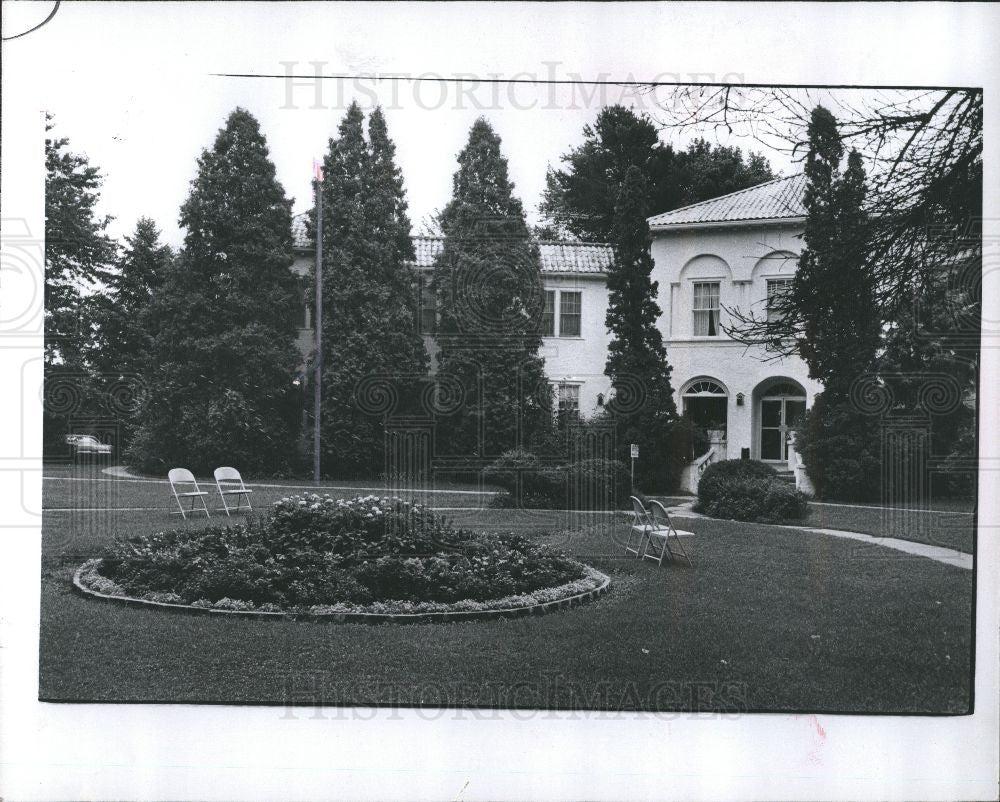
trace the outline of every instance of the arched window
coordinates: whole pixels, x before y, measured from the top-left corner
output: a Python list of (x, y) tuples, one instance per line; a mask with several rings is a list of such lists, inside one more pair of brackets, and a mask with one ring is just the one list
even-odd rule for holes
[(780, 397), (784, 396), (797, 397), (805, 397), (805, 392), (798, 386), (790, 382), (778, 382), (766, 390), (763, 395), (765, 397)]
[(726, 392), (724, 388), (716, 382), (706, 379), (694, 382), (684, 393), (684, 397), (726, 396)]
[(727, 424), (728, 394), (725, 388), (717, 381), (707, 378), (701, 378), (692, 382), (682, 394), (682, 405), (684, 414), (697, 426), (705, 430), (720, 430), (725, 431)]

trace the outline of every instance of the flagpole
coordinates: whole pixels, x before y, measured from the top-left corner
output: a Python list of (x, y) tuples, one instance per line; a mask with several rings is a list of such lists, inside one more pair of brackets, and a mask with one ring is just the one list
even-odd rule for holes
[(315, 299), (315, 339), (314, 414), (313, 473), (315, 482), (320, 482), (321, 456), (321, 434), (322, 360), (322, 324), (323, 270), (322, 250), (323, 246), (323, 226), (322, 187), (319, 173), (314, 182), (315, 191), (316, 223)]

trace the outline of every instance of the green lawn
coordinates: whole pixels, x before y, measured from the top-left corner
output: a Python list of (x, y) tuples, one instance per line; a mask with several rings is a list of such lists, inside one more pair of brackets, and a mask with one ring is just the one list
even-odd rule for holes
[[(616, 515), (471, 510), (455, 512), (459, 523), (488, 528), (517, 528), (561, 547), (612, 576), (613, 592), (590, 605), (535, 618), (475, 623), (364, 626), (202, 617), (101, 604), (70, 592), (70, 578), (76, 565), (114, 537), (178, 523), (167, 514), (165, 484), (45, 481), (45, 507), (157, 507), (163, 509), (109, 512), (47, 512), (44, 517), (40, 697), (49, 700), (262, 702), (280, 704), (408, 704), (677, 710), (965, 713), (970, 704), (972, 573), (933, 561), (796, 530), (703, 519), (684, 521), (698, 536), (687, 542), (695, 567), (657, 565), (620, 558), (624, 521)], [(479, 504), (473, 496), (453, 506)], [(271, 491), (254, 494), (262, 504)]]
[(953, 505), (960, 508), (952, 511), (922, 511), (859, 505), (855, 506), (828, 505), (811, 503), (809, 507), (809, 516), (804, 523), (811, 526), (852, 531), (884, 537), (891, 537), (950, 548), (972, 554), (974, 550), (974, 515), (966, 511), (971, 505)]

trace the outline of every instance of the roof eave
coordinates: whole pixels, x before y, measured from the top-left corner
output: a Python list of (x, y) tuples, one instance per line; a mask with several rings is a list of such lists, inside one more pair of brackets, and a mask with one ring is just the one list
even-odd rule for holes
[(566, 271), (562, 270), (546, 270), (542, 269), (541, 274), (544, 275), (571, 276), (587, 278), (606, 278), (608, 274), (607, 271), (576, 271), (570, 270)]
[(785, 225), (802, 224), (806, 221), (806, 216), (796, 216), (794, 217), (762, 218), (722, 221), (701, 221), (681, 223), (668, 223), (654, 224), (649, 219), (650, 231), (657, 232), (690, 229), (721, 228), (772, 225)]

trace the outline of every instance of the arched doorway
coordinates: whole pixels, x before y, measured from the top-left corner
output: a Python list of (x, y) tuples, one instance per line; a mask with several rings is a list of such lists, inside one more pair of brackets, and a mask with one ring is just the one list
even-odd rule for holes
[(727, 426), (728, 404), (728, 392), (724, 386), (714, 379), (703, 377), (692, 381), (682, 393), (683, 413), (691, 419), (695, 425), (707, 431), (714, 430), (725, 432)]
[(762, 388), (759, 399), (758, 432), (758, 453), (761, 461), (775, 463), (787, 463), (789, 434), (801, 421), (806, 409), (806, 393), (803, 387), (796, 382), (785, 379), (777, 379)]

